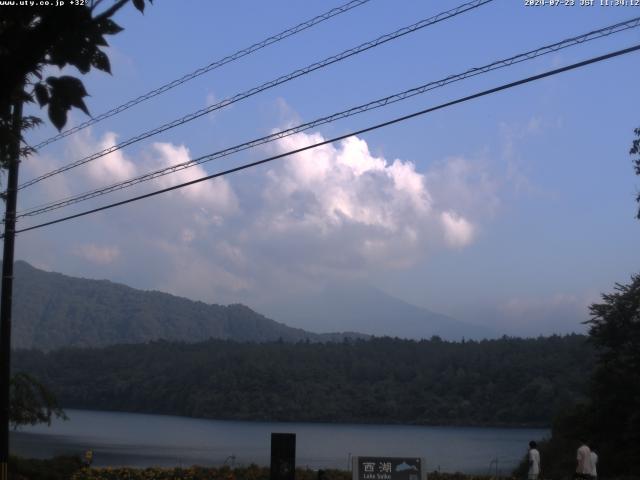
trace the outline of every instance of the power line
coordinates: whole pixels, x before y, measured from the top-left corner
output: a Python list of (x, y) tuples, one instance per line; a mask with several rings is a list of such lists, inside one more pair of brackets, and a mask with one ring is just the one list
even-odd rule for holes
[(78, 160), (28, 181), (20, 185), (19, 189), (25, 188), (53, 176), (102, 157), (116, 151), (150, 137), (196, 119), (214, 111), (220, 109), (264, 91), (340, 61), (390, 41), (474, 9), (494, 0), (474, 0), (450, 10), (438, 14), (370, 41), (344, 51), (338, 54), (267, 82), (261, 85), (223, 100), (213, 105), (199, 110), (131, 138), (118, 144)]
[(573, 37), (479, 67), (472, 68), (462, 73), (453, 75), (398, 93), (293, 127), (181, 163), (143, 174), (133, 178), (110, 185), (38, 206), (35, 206), (18, 213), (17, 218), (35, 216), (126, 188), (188, 168), (221, 158), (307, 130), (315, 127), (391, 104), (461, 80), (536, 58), (568, 47), (587, 42), (626, 30), (640, 26), (640, 16), (626, 21), (618, 23), (577, 36)]
[(371, 0), (353, 0), (345, 4), (330, 10), (324, 13), (250, 46), (209, 64), (161, 86), (82, 123), (77, 126), (64, 131), (37, 144), (35, 148), (38, 149), (82, 130), (101, 121), (118, 114), (136, 105), (168, 91), (193, 79), (257, 51), (303, 31), (336, 16), (369, 2)]
[(640, 50), (640, 43), (630, 47), (569, 65), (486, 90), (397, 118), (313, 144), (223, 171), (176, 185), (89, 210), (32, 226), (17, 230), (15, 233), (21, 233), (81, 217), (165, 193), (205, 181), (223, 176), (260, 165), (285, 157), (351, 137), (369, 132), (438, 110), (525, 84), (619, 56)]

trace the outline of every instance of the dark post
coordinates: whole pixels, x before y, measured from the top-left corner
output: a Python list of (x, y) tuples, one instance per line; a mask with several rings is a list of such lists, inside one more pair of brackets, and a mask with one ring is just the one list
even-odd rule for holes
[(291, 433), (271, 433), (271, 457), (270, 480), (295, 480), (295, 463), (296, 435)]
[(15, 102), (12, 118), (12, 137), (7, 150), (9, 155), (8, 174), (6, 197), (3, 261), (2, 268), (2, 287), (0, 305), (0, 356), (1, 360), (0, 383), (0, 480), (8, 480), (9, 436), (10, 369), (12, 295), (14, 254), (15, 225), (20, 147), (20, 141), (22, 117), (22, 100)]

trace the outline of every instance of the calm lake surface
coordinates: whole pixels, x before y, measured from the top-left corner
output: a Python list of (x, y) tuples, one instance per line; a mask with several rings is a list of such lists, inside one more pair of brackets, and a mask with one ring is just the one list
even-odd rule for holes
[(295, 433), (297, 437), (297, 450), (296, 461), (298, 467), (349, 469), (349, 456), (413, 456), (425, 458), (428, 470), (457, 471), (468, 473), (487, 473), (493, 459), (492, 472), (497, 458), (499, 471), (507, 472), (514, 468), (525, 453), (529, 440), (539, 440), (549, 435), (549, 431), (544, 429), (520, 429), (339, 424), (283, 423), (206, 420), (169, 416), (78, 410), (66, 410), (69, 421), (55, 421), (51, 427), (39, 426), (24, 428), (11, 434), (11, 453), (37, 458), (45, 458), (63, 454), (81, 454), (90, 447), (94, 452), (94, 466), (189, 466), (194, 464), (208, 466), (232, 462), (231, 456), (235, 456), (235, 465), (259, 464), (268, 466), (270, 453), (270, 433), (275, 432)]

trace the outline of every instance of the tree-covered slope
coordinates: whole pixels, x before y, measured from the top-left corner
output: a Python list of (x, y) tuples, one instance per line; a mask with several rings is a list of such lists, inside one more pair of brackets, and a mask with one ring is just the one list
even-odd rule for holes
[(141, 291), (117, 283), (77, 278), (39, 270), (22, 261), (15, 263), (15, 279), (13, 309), (12, 340), (14, 348), (34, 348), (46, 350), (67, 346), (101, 346), (125, 343), (140, 343), (161, 339), (194, 342), (215, 338), (257, 342), (282, 340), (286, 341), (342, 339), (340, 335), (320, 335), (293, 328), (269, 319), (241, 304), (226, 306), (206, 304), (155, 291)]
[(168, 414), (221, 419), (364, 422), (461, 425), (548, 425), (559, 410), (584, 397), (594, 357), (593, 350), (581, 335), (532, 339), (506, 339), (454, 343), (435, 340), (421, 342), (386, 338), (340, 343), (279, 343), (254, 344), (215, 340), (195, 344), (156, 342), (150, 344), (113, 346), (100, 349), (65, 349), (48, 353), (29, 351), (15, 351), (13, 364), (16, 369), (29, 372), (52, 388), (62, 406), (68, 407)]

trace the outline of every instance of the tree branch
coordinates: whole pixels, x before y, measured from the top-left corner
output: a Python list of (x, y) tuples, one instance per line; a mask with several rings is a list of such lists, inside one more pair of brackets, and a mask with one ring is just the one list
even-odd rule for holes
[(108, 18), (109, 18), (119, 10), (127, 3), (130, 1), (128, 0), (118, 0), (113, 6), (106, 10), (102, 13), (93, 18), (95, 19), (93, 20), (102, 20)]

